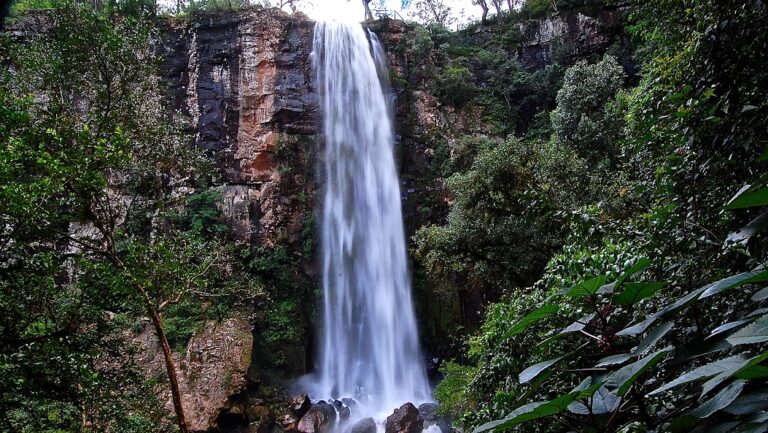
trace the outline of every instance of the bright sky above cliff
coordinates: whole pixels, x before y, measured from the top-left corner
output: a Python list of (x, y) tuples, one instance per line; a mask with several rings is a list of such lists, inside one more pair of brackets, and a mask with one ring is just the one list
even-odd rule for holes
[[(364, 9), (360, 0), (310, 0), (302, 8), (312, 19), (333, 19), (353, 21), (362, 21), (364, 18)], [(458, 23), (479, 19), (480, 13), (480, 9), (472, 6), (470, 0), (445, 0), (445, 4), (452, 8), (454, 17)], [(407, 8), (404, 10), (401, 6), (401, 0), (383, 0), (386, 9), (397, 12), (404, 18), (412, 18), (412, 11)], [(374, 10), (379, 8), (382, 2), (374, 0), (371, 4), (371, 8)]]

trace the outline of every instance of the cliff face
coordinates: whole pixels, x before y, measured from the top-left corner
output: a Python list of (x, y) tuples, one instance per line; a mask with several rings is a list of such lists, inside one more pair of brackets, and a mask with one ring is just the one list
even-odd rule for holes
[(295, 202), (296, 188), (310, 187), (307, 181), (311, 167), (301, 167), (290, 174), (280, 166), (297, 166), (299, 158), (289, 161), (281, 160), (280, 150), (295, 157), (308, 150), (299, 146), (308, 142), (295, 137), (313, 137), (316, 131), (316, 98), (313, 90), (310, 54), (312, 46), (312, 23), (300, 15), (292, 16), (273, 10), (258, 10), (232, 14), (209, 15), (182, 21), (171, 20), (161, 23), (163, 65), (161, 70), (168, 87), (170, 106), (188, 116), (190, 131), (197, 145), (205, 149), (220, 169), (218, 176), (212, 180), (225, 198), (225, 212), (229, 218), (232, 232), (239, 243), (272, 247), (287, 235), (290, 242), (298, 241), (299, 223), (304, 207)]

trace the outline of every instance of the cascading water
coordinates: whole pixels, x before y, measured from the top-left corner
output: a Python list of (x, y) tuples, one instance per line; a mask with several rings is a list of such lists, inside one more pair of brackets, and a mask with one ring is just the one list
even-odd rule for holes
[(329, 21), (316, 24), (313, 50), (323, 118), (324, 154), (321, 163), (325, 186), (322, 220), (322, 244), (324, 307), (319, 374), (313, 394), (332, 398), (357, 397), (367, 413), (358, 416), (381, 415), (408, 401), (416, 403), (430, 399), (430, 391), (419, 347), (417, 327), (412, 303), (400, 199), (400, 190), (393, 152), (393, 125), (391, 108), (379, 73), (386, 70), (385, 57), (374, 34), (365, 31), (360, 24)]

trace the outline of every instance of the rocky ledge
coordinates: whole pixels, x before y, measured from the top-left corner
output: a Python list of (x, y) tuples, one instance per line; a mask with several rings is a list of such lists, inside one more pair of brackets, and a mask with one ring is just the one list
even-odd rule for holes
[[(272, 409), (263, 405), (247, 407), (235, 406), (220, 414), (215, 430), (230, 433), (329, 433), (333, 432), (356, 433), (377, 433), (377, 422), (371, 417), (361, 418), (354, 413), (359, 404), (353, 399), (332, 400), (327, 402), (322, 400), (313, 403), (308, 396), (302, 395), (293, 398), (285, 404)], [(433, 426), (443, 433), (451, 433), (451, 423), (449, 418), (438, 414), (438, 405), (434, 403), (424, 403), (417, 407), (411, 403), (405, 403), (385, 419), (384, 426), (385, 433), (419, 433)], [(231, 422), (238, 419), (237, 423)]]

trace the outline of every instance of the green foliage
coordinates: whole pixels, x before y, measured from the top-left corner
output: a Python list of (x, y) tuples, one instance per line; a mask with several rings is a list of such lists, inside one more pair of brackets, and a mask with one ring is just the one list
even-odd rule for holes
[(585, 157), (593, 161), (598, 161), (605, 158), (615, 160), (617, 151), (616, 140), (621, 131), (622, 119), (611, 103), (625, 80), (623, 69), (613, 57), (607, 56), (601, 61), (592, 65), (584, 61), (580, 61), (566, 71), (562, 88), (557, 92), (557, 107), (552, 114), (552, 126), (557, 140), (564, 145), (573, 146)]
[(452, 362), (444, 362), (440, 367), (440, 372), (444, 377), (442, 381), (437, 386), (434, 393), (435, 397), (440, 403), (441, 410), (450, 414), (455, 414), (460, 413), (471, 408), (472, 402), (468, 401), (471, 397), (470, 387), (472, 378), (477, 374), (472, 367), (462, 365)]
[(227, 227), (222, 220), (222, 210), (217, 206), (221, 201), (221, 194), (215, 191), (209, 190), (189, 195), (186, 199), (186, 205), (180, 219), (181, 226), (185, 229), (199, 236), (212, 239), (228, 231)]
[[(470, 169), (452, 176), (446, 183), (454, 198), (447, 225), (422, 227), (415, 235), (416, 247), (415, 254), (430, 276), (441, 281), (444, 290), (450, 290), (454, 283), (464, 290), (482, 293), (499, 293), (510, 280), (524, 285), (525, 277), (544, 265), (548, 253), (560, 242), (559, 230), (553, 220), (540, 217), (553, 215), (553, 210), (574, 207), (589, 193), (585, 182), (583, 161), (564, 148), (558, 148), (548, 142), (525, 143), (511, 138), (490, 148), (490, 142), (483, 145)], [(579, 185), (583, 185), (581, 192), (572, 193)]]
[(66, 4), (50, 12), (50, 31), (31, 36), (26, 44), (4, 46), (5, 60), (14, 66), (0, 74), (0, 219), (4, 228), (0, 238), (1, 321), (0, 366), (4, 392), (0, 395), (0, 429), (7, 431), (82, 431), (84, 419), (92, 429), (127, 432), (163, 430), (161, 419), (165, 416), (142, 372), (134, 363), (136, 349), (128, 337), (143, 314), (168, 312), (171, 343), (183, 347), (195, 325), (185, 316), (207, 304), (207, 311), (215, 311), (217, 304), (231, 301), (231, 307), (258, 295), (258, 289), (244, 289), (228, 247), (210, 238), (213, 197), (204, 195), (191, 198), (182, 224), (177, 211), (184, 208), (184, 198), (170, 193), (172, 180), (205, 172), (208, 167), (199, 151), (190, 148), (163, 107), (164, 95), (157, 81), (149, 22), (104, 16), (89, 9)]
[[(558, 315), (558, 319), (541, 322), (541, 311), (548, 308), (550, 318), (556, 311), (554, 304), (546, 304), (517, 322), (511, 329), (521, 332), (533, 326), (548, 329), (546, 335), (562, 335), (578, 323), (583, 338), (566, 343), (574, 350), (549, 361), (535, 365), (535, 376), (553, 368), (558, 371), (531, 385), (531, 389), (516, 402), (519, 407), (502, 420), (483, 424), (475, 432), (501, 431), (515, 424), (561, 413), (565, 408), (554, 403), (567, 400), (570, 423), (579, 422), (582, 430), (594, 425), (605, 431), (640, 420), (649, 427), (660, 426), (665, 430), (687, 413), (696, 419), (686, 418), (689, 427), (735, 421), (735, 425), (748, 424), (756, 412), (748, 410), (732, 413), (726, 409), (736, 399), (747, 384), (757, 389), (765, 386), (763, 374), (754, 374), (768, 357), (767, 353), (750, 356), (739, 346), (757, 344), (765, 341), (760, 308), (734, 326), (727, 325), (733, 317), (716, 313), (694, 321), (684, 313), (707, 298), (744, 286), (768, 281), (768, 272), (759, 271), (721, 280), (685, 294), (676, 301), (659, 308), (644, 308), (645, 300), (661, 288), (660, 284), (628, 282), (631, 275), (644, 268), (647, 264), (628, 268), (613, 284), (602, 284), (605, 278), (593, 284), (589, 281), (570, 289), (566, 296), (581, 287), (592, 287), (577, 302), (579, 315), (590, 313), (581, 320), (576, 316)], [(530, 412), (543, 403), (527, 403), (533, 399), (529, 394), (542, 392), (535, 389), (549, 383), (560, 389), (563, 380), (581, 380), (573, 371), (597, 371), (582, 382), (598, 385), (573, 399), (574, 390), (545, 403), (559, 408), (542, 413)], [(697, 391), (663, 394), (668, 390), (681, 384), (706, 380), (700, 396)], [(673, 399), (675, 411), (650, 411), (662, 394), (668, 403)], [(751, 309), (750, 302), (737, 293), (734, 299), (739, 299), (744, 308)], [(530, 382), (533, 377), (526, 371), (520, 374), (520, 383)], [(709, 417), (722, 408), (733, 416)], [(541, 341), (536, 350), (548, 352), (547, 344)], [(598, 356), (604, 356), (593, 369), (589, 367)], [(650, 353), (656, 347), (664, 347), (665, 342), (675, 345)], [(650, 329), (654, 321), (667, 320), (662, 324)], [(658, 385), (674, 376), (680, 376), (664, 385)], [(697, 323), (693, 329), (688, 327), (691, 322)], [(699, 401), (708, 396), (701, 407)], [(522, 416), (531, 413), (538, 416)]]
[(457, 64), (449, 67), (435, 78), (434, 85), (435, 90), (442, 100), (456, 107), (460, 107), (473, 99), (475, 92), (474, 77), (471, 71), (465, 66)]

